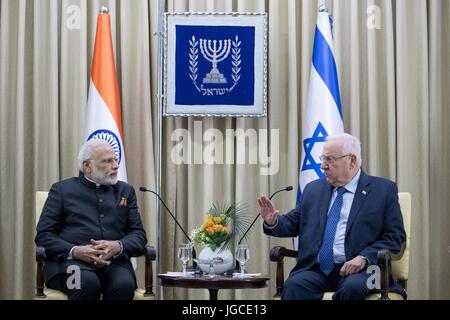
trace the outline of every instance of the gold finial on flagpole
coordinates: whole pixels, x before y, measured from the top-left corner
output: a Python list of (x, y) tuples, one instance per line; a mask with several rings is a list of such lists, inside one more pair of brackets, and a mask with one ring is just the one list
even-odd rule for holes
[(99, 13), (104, 13), (108, 14), (109, 12), (109, 11), (108, 7), (104, 6), (101, 6), (100, 11), (99, 9)]

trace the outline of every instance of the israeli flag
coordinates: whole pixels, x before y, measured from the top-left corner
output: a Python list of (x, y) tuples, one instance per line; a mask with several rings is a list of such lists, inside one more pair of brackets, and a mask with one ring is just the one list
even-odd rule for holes
[(302, 150), (297, 198), (297, 204), (298, 206), (302, 191), (307, 184), (312, 181), (324, 177), (324, 175), (320, 168), (320, 162), (319, 158), (327, 136), (344, 132), (340, 95), (331, 28), (331, 20), (326, 8), (322, 7), (319, 11), (317, 19), (317, 25), (315, 31), (312, 65), (309, 84), (307, 101), (306, 120), (304, 124)]

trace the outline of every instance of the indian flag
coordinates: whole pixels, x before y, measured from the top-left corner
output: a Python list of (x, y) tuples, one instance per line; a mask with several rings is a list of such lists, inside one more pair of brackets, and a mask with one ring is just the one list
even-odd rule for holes
[(111, 31), (110, 16), (106, 7), (102, 7), (98, 16), (96, 36), (92, 64), (92, 69), (86, 115), (85, 128), (85, 140), (96, 139), (101, 139), (106, 141), (112, 146), (116, 153), (119, 163), (118, 179), (127, 182), (127, 176), (123, 140), (123, 136), (120, 99), (119, 90), (114, 58)]

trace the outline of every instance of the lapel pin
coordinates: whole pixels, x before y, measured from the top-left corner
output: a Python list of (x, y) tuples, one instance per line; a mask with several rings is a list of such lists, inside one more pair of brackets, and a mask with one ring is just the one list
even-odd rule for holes
[(368, 193), (364, 190), (362, 190), (362, 194), (365, 195)]

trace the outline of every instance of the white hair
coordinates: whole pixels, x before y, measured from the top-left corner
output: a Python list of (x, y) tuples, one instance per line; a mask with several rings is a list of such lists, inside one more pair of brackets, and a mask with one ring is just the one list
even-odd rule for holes
[(97, 139), (91, 139), (83, 144), (80, 148), (80, 150), (78, 156), (78, 166), (80, 171), (84, 172), (83, 169), (83, 163), (84, 161), (92, 159), (95, 153), (96, 149), (102, 146), (106, 146), (112, 148), (110, 144), (107, 142), (103, 140)]
[(340, 133), (342, 134), (337, 134), (329, 136), (328, 136), (326, 140), (329, 141), (334, 140), (338, 140), (343, 141), (342, 148), (343, 155), (344, 154), (351, 154), (356, 156), (357, 164), (360, 167), (362, 163), (361, 152), (361, 143), (359, 139), (347, 133)]

